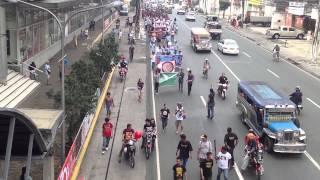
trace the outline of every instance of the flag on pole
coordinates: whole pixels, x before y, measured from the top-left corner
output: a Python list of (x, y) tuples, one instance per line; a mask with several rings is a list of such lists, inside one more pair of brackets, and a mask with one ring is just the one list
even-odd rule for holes
[(177, 82), (177, 73), (173, 72), (174, 73), (160, 73), (160, 82), (159, 80), (160, 86), (176, 86)]

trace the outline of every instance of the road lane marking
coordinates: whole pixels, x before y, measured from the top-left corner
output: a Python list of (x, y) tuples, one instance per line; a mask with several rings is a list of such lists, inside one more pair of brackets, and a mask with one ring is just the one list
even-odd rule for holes
[(239, 169), (238, 165), (237, 165), (235, 161), (234, 164), (235, 168), (234, 166), (235, 170), (235, 171), (239, 179), (240, 180), (244, 180), (244, 179), (242, 175), (240, 170)]
[(205, 107), (206, 107), (206, 102), (203, 96), (200, 96), (200, 98)]
[[(152, 91), (151, 89), (152, 97), (152, 103), (154, 115), (153, 114), (155, 122), (157, 125), (156, 114), (157, 114), (156, 111), (155, 103), (154, 88), (154, 82), (153, 71), (152, 70), (150, 71), (151, 75), (151, 85)], [(157, 172), (157, 180), (161, 180), (160, 166), (159, 155), (159, 145), (158, 138), (155, 138), (156, 148), (155, 146), (156, 150), (156, 156)]]
[(187, 29), (191, 30), (191, 26), (190, 28), (182, 19), (178, 17), (177, 19), (179, 19), (179, 20)]
[(280, 78), (279, 75), (278, 75), (269, 69), (266, 70), (273, 75), (278, 78)]
[(230, 69), (228, 65), (226, 65), (220, 57), (212, 50), (211, 53), (215, 55), (217, 58), (225, 67), (235, 78), (237, 81), (240, 81), (240, 78)]
[(242, 53), (248, 57), (251, 58), (251, 56), (247, 53), (243, 51)]
[[(312, 74), (297, 66), (293, 64), (287, 60), (283, 58), (280, 57), (281, 61), (282, 59), (284, 63), (285, 62), (291, 66), (295, 68), (304, 73), (310, 77), (318, 81), (320, 81), (320, 79)], [(240, 37), (246, 40), (250, 43), (261, 48), (261, 49), (270, 54), (274, 53), (270, 50), (269, 50), (262, 46), (258, 45), (254, 42), (250, 40), (244, 36), (242, 36), (236, 32), (233, 31), (227, 28), (223, 28), (225, 29), (230, 32), (231, 32), (239, 37)]]
[(312, 162), (315, 167), (320, 171), (320, 165), (315, 161), (317, 160), (314, 160), (310, 154), (306, 151), (304, 152), (306, 153), (304, 153), (308, 159)]
[(318, 108), (320, 109), (320, 105), (319, 105), (311, 99), (310, 98), (306, 98), (306, 99)]

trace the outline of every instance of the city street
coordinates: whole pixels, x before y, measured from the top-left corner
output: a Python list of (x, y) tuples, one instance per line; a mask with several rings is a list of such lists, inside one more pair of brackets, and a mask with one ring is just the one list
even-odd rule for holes
[[(178, 90), (178, 87), (161, 87), (158, 95), (155, 95), (155, 102), (157, 111), (157, 115), (164, 103), (165, 103), (173, 113), (177, 102), (182, 102), (188, 118), (184, 122), (184, 132), (191, 143), (194, 149), (192, 158), (187, 165), (187, 175), (189, 180), (199, 179), (199, 171), (198, 162), (196, 159), (196, 153), (201, 134), (206, 133), (211, 141), (217, 140), (217, 151), (223, 144), (223, 138), (226, 133), (227, 127), (232, 127), (234, 132), (238, 135), (240, 141), (235, 151), (235, 155), (237, 167), (230, 171), (230, 179), (255, 179), (254, 170), (249, 168), (244, 172), (240, 172), (239, 167), (241, 163), (244, 145), (243, 140), (248, 128), (241, 123), (239, 116), (239, 112), (235, 105), (237, 90), (237, 83), (241, 80), (254, 80), (265, 81), (285, 95), (291, 94), (296, 86), (301, 86), (303, 94), (303, 103), (304, 107), (303, 111), (299, 117), (302, 127), (307, 132), (307, 152), (304, 154), (283, 154), (275, 153), (269, 154), (265, 153), (264, 160), (265, 173), (262, 179), (273, 180), (279, 179), (284, 180), (299, 180), (312, 177), (319, 177), (320, 173), (320, 156), (318, 153), (320, 141), (317, 137), (319, 123), (318, 118), (320, 115), (320, 97), (317, 93), (319, 92), (320, 88), (319, 80), (299, 69), (293, 65), (283, 60), (279, 62), (273, 62), (271, 53), (261, 48), (247, 39), (240, 36), (237, 33), (224, 28), (222, 38), (228, 38), (236, 40), (240, 48), (240, 54), (236, 56), (224, 55), (217, 50), (216, 41), (212, 41), (213, 50), (209, 53), (195, 53), (190, 46), (190, 28), (195, 27), (203, 27), (204, 17), (198, 16), (196, 22), (186, 22), (183, 16), (172, 14), (177, 17), (177, 22), (179, 27), (179, 31), (176, 38), (183, 53), (183, 67), (186, 74), (186, 69), (190, 68), (195, 76), (195, 80), (192, 88), (191, 96), (187, 96), (186, 82), (184, 85), (184, 91), (182, 95)], [(161, 132), (159, 136), (159, 149), (160, 159), (161, 179), (172, 179), (172, 167), (175, 162), (175, 155), (176, 149), (180, 136), (175, 134), (175, 116), (170, 116), (167, 132), (163, 133)], [(216, 103), (214, 120), (208, 120), (206, 117), (207, 110), (205, 106), (211, 85), (217, 90), (218, 78), (223, 71), (226, 74), (231, 84), (227, 92), (227, 97), (225, 101), (216, 95), (215, 99)], [(205, 58), (208, 58), (211, 65), (208, 81), (202, 78), (202, 65)], [(214, 176), (217, 172), (215, 167)]]

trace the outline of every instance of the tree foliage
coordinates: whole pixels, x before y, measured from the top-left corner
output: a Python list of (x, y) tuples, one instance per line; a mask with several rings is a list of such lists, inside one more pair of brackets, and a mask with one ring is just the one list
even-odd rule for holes
[(219, 9), (223, 11), (224, 11), (230, 6), (230, 2), (225, 0), (220, 0), (219, 3)]

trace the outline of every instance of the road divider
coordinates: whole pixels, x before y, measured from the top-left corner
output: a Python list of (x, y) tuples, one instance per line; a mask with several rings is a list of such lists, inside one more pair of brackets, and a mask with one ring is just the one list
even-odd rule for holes
[(319, 105), (312, 100), (313, 99), (307, 98), (306, 99), (318, 108), (320, 109), (320, 105)]
[(316, 168), (320, 171), (320, 165), (314, 160), (310, 154), (306, 151), (304, 154), (305, 154), (307, 158), (311, 161)]
[(280, 78), (279, 75), (278, 75), (269, 69), (266, 70), (273, 75), (278, 78)]

